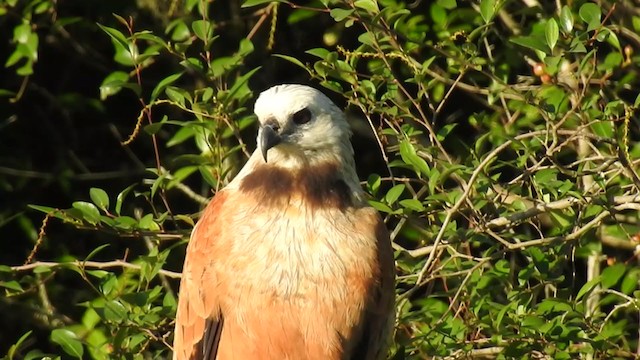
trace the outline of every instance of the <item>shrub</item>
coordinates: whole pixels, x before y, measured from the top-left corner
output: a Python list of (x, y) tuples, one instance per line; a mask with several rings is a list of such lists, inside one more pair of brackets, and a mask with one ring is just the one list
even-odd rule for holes
[(191, 0), (89, 5), (81, 1), (0, 1), (0, 30), (10, 38), (0, 90), (6, 119), (0, 124), (3, 197), (9, 199), (0, 214), (5, 253), (0, 268), (3, 320), (0, 343), (9, 349), (5, 358), (163, 358), (168, 357), (180, 267), (187, 238), (203, 203), (235, 174), (254, 147), (255, 119), (250, 110), (257, 91), (279, 82), (310, 82), (347, 108), (353, 125), (360, 171), (372, 205), (384, 215), (395, 245), (397, 265), (397, 327), (391, 356), (398, 359), (447, 358), (636, 358), (638, 346), (638, 271), (636, 255), (640, 203), (638, 97), (640, 11), (630, 3), (602, 2), (539, 3), (534, 0), (461, 2), (449, 0), (407, 2), (379, 0), (289, 2), (257, 0), (214, 2)]

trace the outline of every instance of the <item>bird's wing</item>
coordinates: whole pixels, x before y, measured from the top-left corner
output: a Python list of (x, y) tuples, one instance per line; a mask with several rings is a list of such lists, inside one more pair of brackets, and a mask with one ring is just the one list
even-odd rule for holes
[(395, 321), (395, 262), (389, 233), (379, 215), (375, 213), (375, 234), (377, 241), (378, 267), (379, 271), (378, 278), (371, 290), (368, 306), (365, 310), (361, 336), (359, 342), (354, 348), (351, 359), (363, 359), (370, 360), (386, 358), (387, 352)]
[(211, 255), (224, 228), (224, 206), (227, 194), (222, 190), (212, 200), (205, 210), (202, 217), (194, 229), (188, 246), (181, 281), (174, 337), (174, 360), (215, 360), (224, 319), (220, 312), (216, 286), (216, 275), (213, 271)]

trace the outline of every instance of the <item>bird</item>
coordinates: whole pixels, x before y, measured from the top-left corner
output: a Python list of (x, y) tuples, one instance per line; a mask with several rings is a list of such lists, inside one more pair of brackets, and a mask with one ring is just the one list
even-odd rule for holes
[(213, 359), (369, 360), (386, 358), (394, 325), (395, 264), (389, 233), (379, 213), (369, 205), (356, 173), (350, 128), (343, 112), (322, 92), (310, 86), (283, 83), (267, 89), (258, 96), (254, 108), (259, 124), (256, 149), (233, 180), (215, 194), (193, 229), (187, 248), (179, 292), (173, 346), (173, 360)]

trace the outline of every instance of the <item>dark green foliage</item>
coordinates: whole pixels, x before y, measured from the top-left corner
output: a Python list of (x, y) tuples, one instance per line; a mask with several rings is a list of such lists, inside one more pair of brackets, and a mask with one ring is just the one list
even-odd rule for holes
[(357, 160), (372, 205), (382, 213), (394, 239), (397, 264), (397, 323), (392, 358), (600, 359), (637, 358), (640, 311), (636, 247), (640, 242), (640, 131), (638, 116), (640, 9), (631, 2), (456, 1), (318, 0), (301, 4), (284, 1), (173, 1), (100, 2), (37, 0), (0, 0), (0, 31), (9, 42), (1, 45), (5, 66), (0, 77), (0, 227), (2, 250), (0, 254), (0, 347), (9, 359), (62, 358), (165, 358), (169, 356), (178, 277), (188, 235), (208, 197), (232, 178), (254, 147), (255, 119), (250, 111), (257, 92), (279, 82), (313, 83), (346, 108), (353, 126)]

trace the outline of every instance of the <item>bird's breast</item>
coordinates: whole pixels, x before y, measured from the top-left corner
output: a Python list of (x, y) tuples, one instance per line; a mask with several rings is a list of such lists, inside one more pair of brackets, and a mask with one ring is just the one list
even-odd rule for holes
[[(224, 234), (217, 239), (215, 256), (211, 257), (212, 283), (219, 298), (220, 310), (225, 318), (221, 351), (226, 351), (225, 338), (252, 345), (246, 349), (248, 358), (263, 351), (278, 355), (272, 358), (341, 359), (348, 351), (344, 342), (360, 332), (364, 314), (380, 275), (376, 229), (380, 219), (374, 209), (355, 203), (351, 188), (334, 172), (314, 171), (309, 176), (265, 168), (264, 173), (256, 170), (239, 181), (237, 187), (227, 193)], [(229, 358), (240, 358), (236, 353)]]
[(289, 205), (277, 210), (258, 207), (246, 212), (238, 211), (234, 223), (234, 243), (229, 245), (227, 255), (217, 263), (220, 271), (231, 276), (222, 279), (218, 286), (220, 292), (225, 294), (221, 302), (221, 310), (225, 314), (226, 338), (243, 339), (243, 344), (254, 344), (247, 351), (267, 351), (271, 354), (280, 354), (272, 358), (340, 359), (344, 351), (343, 340), (352, 338), (359, 329), (371, 290), (377, 278), (375, 236), (364, 223), (368, 221), (369, 214), (376, 215), (371, 209), (317, 209), (294, 197)]
[(318, 209), (313, 205), (305, 204), (303, 198), (291, 197), (288, 205), (275, 209), (258, 206), (243, 214), (238, 214), (236, 224), (234, 228), (235, 240), (230, 246), (229, 261), (236, 273), (247, 274), (243, 281), (255, 291), (291, 300), (299, 299), (303, 301), (306, 296), (315, 296), (319, 293), (332, 294), (339, 298), (344, 297), (349, 288), (361, 279), (369, 278), (373, 270), (372, 265), (376, 257), (375, 234), (355, 231), (363, 219), (358, 217), (360, 211), (353, 209), (341, 210), (336, 208)]

